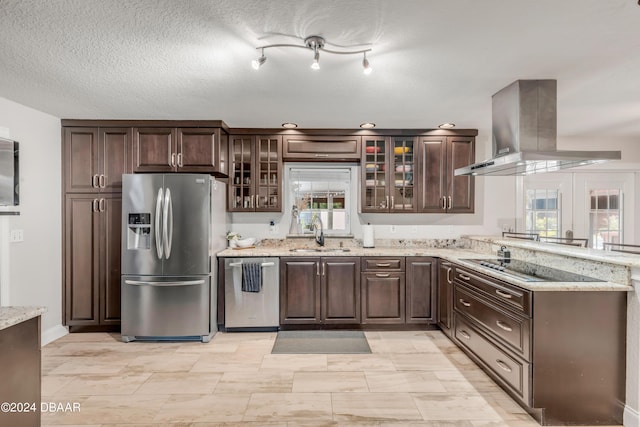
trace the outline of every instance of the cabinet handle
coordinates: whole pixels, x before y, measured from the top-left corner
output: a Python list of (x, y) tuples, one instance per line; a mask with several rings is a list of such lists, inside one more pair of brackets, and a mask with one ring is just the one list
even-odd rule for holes
[(376, 273), (376, 277), (389, 277), (390, 275), (390, 273)]
[(447, 209), (452, 209), (452, 197), (450, 196), (448, 196), (447, 201)]
[(386, 202), (386, 206), (388, 209), (390, 205), (389, 204), (389, 196), (387, 195), (385, 196)]
[(464, 280), (467, 281), (471, 280), (471, 277), (469, 276), (464, 275), (463, 273), (459, 273), (459, 277)]
[(92, 203), (92, 211), (94, 212), (98, 212), (98, 199), (94, 199)]
[(512, 368), (508, 366), (505, 362), (497, 358), (496, 363), (499, 367), (507, 372), (512, 372)]
[(466, 307), (470, 307), (471, 305), (472, 304), (468, 302), (461, 298), (460, 300), (459, 298), (459, 301), (462, 305)]
[(511, 299), (512, 297), (512, 295), (508, 293), (502, 291), (498, 289), (496, 289), (495, 292), (500, 296), (507, 299)]
[(466, 332), (467, 331), (461, 330), (459, 331), (459, 335), (468, 340), (469, 339), (472, 337)]
[(497, 326), (506, 331), (510, 331), (509, 332), (513, 330), (509, 325), (499, 320), (497, 320), (496, 323)]
[(105, 199), (103, 198), (101, 198), (99, 202), (99, 210), (100, 212), (104, 212), (105, 210)]
[(251, 195), (251, 208), (252, 208), (256, 207), (254, 205), (255, 195)]
[(319, 262), (316, 262), (316, 275), (319, 276), (320, 276), (320, 273)]
[(99, 176), (99, 187), (101, 188), (105, 188), (106, 186), (106, 181), (104, 173)]
[(176, 155), (177, 154), (173, 153), (171, 155), (171, 165), (172, 167), (176, 167)]
[(379, 267), (390, 267), (391, 264), (389, 263), (376, 263), (376, 266)]
[(329, 154), (315, 154), (315, 157), (329, 157)]
[(98, 188), (98, 180), (99, 178), (97, 174), (95, 174), (92, 178), (92, 187), (94, 188)]
[(391, 209), (395, 209), (395, 207), (394, 196), (391, 196)]
[(447, 274), (446, 279), (448, 284), (452, 284), (451, 274), (452, 270), (453, 269), (449, 267), (448, 269), (447, 267)]
[(446, 210), (446, 197), (443, 196), (442, 199), (441, 208), (444, 210)]
[(178, 153), (177, 156), (177, 161), (178, 167), (183, 167), (183, 157), (182, 153)]
[(322, 264), (322, 274), (320, 275), (325, 276), (326, 264), (324, 261)]

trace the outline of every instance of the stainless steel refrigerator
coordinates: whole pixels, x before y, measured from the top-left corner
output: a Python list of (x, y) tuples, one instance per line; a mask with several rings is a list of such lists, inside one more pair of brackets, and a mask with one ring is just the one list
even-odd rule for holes
[(123, 174), (122, 229), (121, 333), (123, 341), (190, 339), (208, 342), (217, 330), (217, 285), (216, 270), (213, 266), (215, 254), (226, 246), (225, 184), (203, 174)]

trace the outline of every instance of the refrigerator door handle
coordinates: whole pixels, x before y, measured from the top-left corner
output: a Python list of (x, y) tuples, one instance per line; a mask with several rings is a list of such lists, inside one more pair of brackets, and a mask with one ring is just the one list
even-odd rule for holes
[(151, 281), (125, 280), (125, 284), (131, 285), (152, 286), (178, 286), (197, 285), (201, 285), (205, 283), (205, 281), (201, 279), (202, 280), (180, 281), (167, 282)]
[(171, 251), (172, 246), (173, 224), (173, 214), (171, 193), (169, 188), (167, 188), (165, 194), (163, 217), (163, 232), (164, 250), (166, 259), (169, 259)]
[(156, 250), (158, 259), (162, 259), (163, 255), (163, 244), (161, 231), (162, 213), (163, 189), (159, 188), (156, 200), (155, 219), (155, 230)]

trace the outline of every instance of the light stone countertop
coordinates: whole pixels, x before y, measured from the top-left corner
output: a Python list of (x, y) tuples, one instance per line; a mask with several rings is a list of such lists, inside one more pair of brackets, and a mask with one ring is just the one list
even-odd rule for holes
[[(371, 256), (427, 256), (441, 258), (507, 282), (514, 284), (525, 289), (536, 291), (633, 291), (632, 286), (607, 281), (597, 282), (526, 282), (502, 275), (489, 268), (482, 267), (476, 264), (463, 261), (468, 258), (493, 258), (495, 254), (460, 248), (412, 247), (378, 247), (374, 248), (348, 247), (349, 252), (340, 252), (330, 251), (336, 247), (322, 249), (318, 252), (291, 252), (291, 246), (283, 245), (275, 246), (258, 246), (254, 248), (238, 249), (226, 249), (216, 255), (220, 257), (283, 257), (354, 256), (362, 257)], [(606, 277), (597, 277), (605, 281)]]
[(30, 306), (8, 306), (4, 307), (0, 307), (0, 331), (22, 322), (29, 320), (42, 314), (47, 311), (46, 307)]

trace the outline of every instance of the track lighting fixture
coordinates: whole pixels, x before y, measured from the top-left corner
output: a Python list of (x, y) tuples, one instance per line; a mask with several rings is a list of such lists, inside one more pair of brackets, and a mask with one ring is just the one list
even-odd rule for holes
[(304, 45), (290, 44), (275, 44), (256, 47), (261, 51), (261, 55), (259, 58), (252, 60), (252, 67), (257, 70), (264, 64), (267, 58), (264, 54), (265, 49), (277, 47), (290, 47), (308, 49), (313, 50), (313, 61), (311, 67), (314, 71), (320, 69), (319, 59), (320, 51), (333, 54), (346, 55), (361, 54), (365, 55), (362, 62), (364, 74), (370, 74), (372, 69), (367, 58), (366, 54), (372, 50), (371, 48), (354, 50), (349, 50), (349, 48), (340, 48), (340, 50), (334, 50), (326, 49), (325, 46), (326, 42), (324, 38), (319, 36), (311, 36), (304, 39)]

